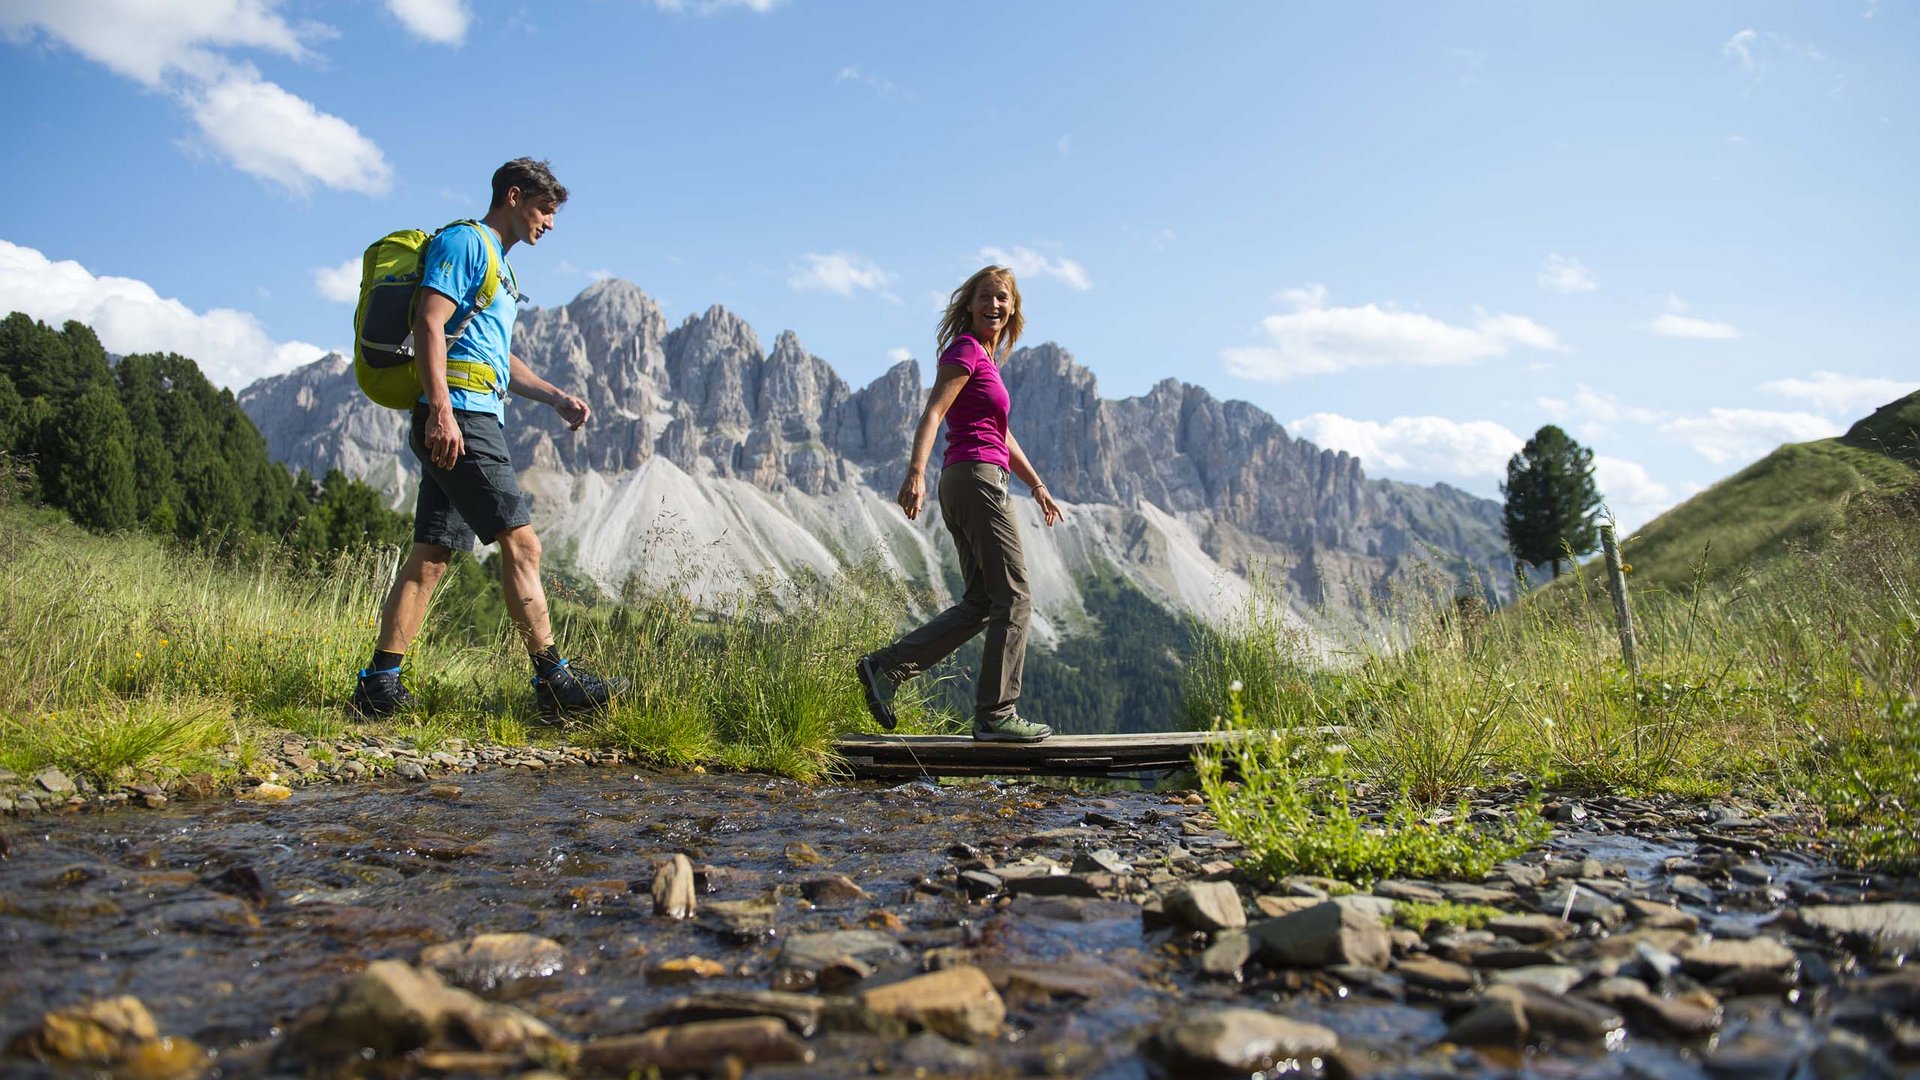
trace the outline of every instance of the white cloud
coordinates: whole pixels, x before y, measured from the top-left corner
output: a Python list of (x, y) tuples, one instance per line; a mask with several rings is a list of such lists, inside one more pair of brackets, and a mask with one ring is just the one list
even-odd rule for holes
[(237, 391), (260, 377), (277, 374), (319, 358), (329, 350), (300, 341), (275, 342), (252, 314), (222, 307), (198, 314), (176, 299), (161, 297), (150, 285), (136, 279), (94, 275), (75, 261), (52, 261), (39, 251), (0, 240), (0, 311), (19, 311), (55, 326), (69, 319), (90, 324), (107, 350), (120, 354), (171, 351), (194, 359), (211, 381)]
[(874, 72), (864, 71), (856, 66), (849, 65), (841, 67), (835, 77), (835, 83), (853, 83), (866, 86), (882, 98), (892, 99), (898, 96), (898, 90), (891, 80)]
[(1796, 400), (1825, 414), (1856, 418), (1864, 416), (1873, 409), (1920, 389), (1920, 380), (1859, 377), (1818, 370), (1808, 379), (1790, 378), (1771, 381), (1759, 386), (1762, 391)]
[(1361, 420), (1322, 411), (1285, 424), (1290, 433), (1326, 448), (1342, 450), (1360, 459), (1369, 471), (1411, 474), (1421, 477), (1475, 481), (1483, 491), (1503, 476), (1507, 460), (1524, 446), (1524, 439), (1495, 421), (1457, 421), (1437, 416), (1398, 417), (1384, 422)]
[(1736, 61), (1744, 68), (1751, 68), (1755, 66), (1754, 50), (1759, 38), (1758, 32), (1750, 27), (1736, 32), (1723, 46), (1723, 56)]
[(1648, 327), (1652, 332), (1661, 336), (1687, 339), (1718, 340), (1736, 339), (1742, 336), (1740, 330), (1728, 323), (1704, 319), (1668, 312), (1654, 320)]
[(667, 12), (709, 15), (732, 9), (746, 9), (756, 13), (766, 13), (780, 4), (784, 0), (653, 0), (654, 7)]
[(1669, 486), (1654, 479), (1641, 464), (1597, 453), (1593, 459), (1595, 482), (1606, 508), (1611, 511), (1621, 531), (1627, 534), (1676, 504), (1679, 500)]
[(1828, 418), (1805, 412), (1787, 412), (1714, 407), (1704, 416), (1675, 418), (1665, 422), (1661, 429), (1686, 442), (1697, 452), (1715, 464), (1744, 463), (1757, 459), (1783, 443), (1808, 441), (1839, 435), (1842, 429)]
[(888, 290), (894, 278), (870, 260), (851, 253), (837, 252), (829, 254), (809, 253), (804, 256), (805, 264), (793, 267), (788, 280), (789, 286), (797, 290), (820, 290), (851, 297), (856, 291), (874, 292), (888, 299), (898, 299)]
[(1056, 140), (1056, 146), (1057, 152), (1060, 157), (1065, 157), (1070, 156), (1072, 149), (1072, 138), (1071, 134), (1061, 134)]
[(1295, 309), (1290, 313), (1270, 316), (1262, 321), (1268, 343), (1222, 350), (1229, 372), (1241, 377), (1276, 382), (1306, 375), (1328, 374), (1363, 368), (1403, 366), (1460, 366), (1507, 354), (1515, 346), (1549, 350), (1563, 349), (1553, 331), (1521, 315), (1479, 313), (1473, 327), (1453, 325), (1426, 315), (1367, 304), (1359, 307), (1327, 307), (1325, 286), (1314, 284), (1284, 291), (1280, 298)]
[(1577, 259), (1552, 253), (1548, 257), (1537, 278), (1540, 287), (1549, 291), (1568, 295), (1595, 292), (1599, 286), (1589, 269)]
[(905, 346), (892, 348), (887, 351), (888, 358), (896, 363), (913, 359), (913, 351)]
[(1591, 440), (1609, 435), (1617, 423), (1652, 424), (1662, 419), (1662, 414), (1647, 408), (1622, 404), (1616, 396), (1597, 391), (1584, 384), (1577, 384), (1571, 400), (1547, 397), (1537, 399), (1539, 405), (1553, 421), (1570, 426), (1579, 437)]
[(335, 303), (357, 303), (361, 276), (363, 268), (363, 258), (352, 258), (336, 266), (316, 268), (312, 272), (315, 282), (316, 290), (322, 298)]
[(471, 22), (471, 14), (463, 0), (386, 0), (389, 11), (414, 35), (431, 42), (454, 46), (462, 44)]
[(1006, 266), (1018, 277), (1051, 277), (1079, 291), (1091, 290), (1091, 282), (1084, 268), (1074, 260), (1063, 257), (1054, 259), (1032, 249), (1016, 245), (1011, 251), (991, 246), (979, 249), (978, 257), (990, 263)]
[(313, 22), (291, 23), (276, 12), (277, 0), (8, 0), (0, 5), (0, 34), (30, 41), (37, 32), (122, 75), (180, 101), (197, 124), (208, 148), (230, 164), (302, 195), (316, 182), (342, 190), (380, 194), (388, 188), (392, 171), (378, 147), (344, 119), (328, 114), (262, 77), (254, 65), (229, 58), (230, 49), (258, 49), (305, 61), (313, 58), (307, 43), (334, 36), (332, 29)]

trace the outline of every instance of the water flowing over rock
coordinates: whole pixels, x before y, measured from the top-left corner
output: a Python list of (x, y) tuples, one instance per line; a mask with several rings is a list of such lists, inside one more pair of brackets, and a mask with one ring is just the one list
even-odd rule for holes
[[(943, 563), (951, 560), (936, 514), (909, 524), (891, 504), (925, 394), (921, 364), (904, 360), (856, 390), (788, 330), (765, 349), (751, 325), (718, 305), (670, 329), (655, 301), (629, 282), (597, 281), (564, 306), (524, 309), (515, 329), (515, 349), (534, 369), (590, 402), (596, 417), (584, 431), (568, 432), (538, 405), (510, 404), (507, 435), (544, 535), (574, 547), (579, 565), (611, 589), (632, 572), (666, 574), (685, 552), (705, 549), (713, 565), (693, 584), (710, 595), (762, 571), (829, 571), (869, 551), (946, 602)], [(1504, 596), (1511, 578), (1496, 503), (1450, 488), (1367, 479), (1358, 459), (1292, 437), (1265, 411), (1169, 378), (1136, 399), (1102, 399), (1094, 373), (1055, 343), (1015, 351), (1003, 367), (1022, 444), (1072, 516), (1060, 527), (1044, 529), (1029, 501), (1019, 502), (1033, 573), (1037, 639), (1047, 644), (1084, 622), (1082, 578), (1109, 565), (1163, 605), (1208, 616), (1237, 604), (1255, 562), (1280, 566), (1296, 602), (1318, 602), (1328, 584), (1372, 582), (1432, 559)], [(331, 468), (365, 479), (405, 506), (416, 482), (404, 413), (375, 406), (359, 394), (346, 359), (335, 355), (247, 387), (238, 397), (277, 459), (320, 477)]]

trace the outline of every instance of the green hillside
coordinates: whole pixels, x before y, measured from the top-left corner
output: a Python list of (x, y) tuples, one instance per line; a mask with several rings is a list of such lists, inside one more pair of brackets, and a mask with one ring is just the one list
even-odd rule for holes
[(1760, 571), (1784, 556), (1794, 542), (1816, 542), (1838, 525), (1849, 502), (1862, 493), (1891, 494), (1912, 489), (1920, 475), (1920, 392), (1884, 406), (1839, 437), (1785, 446), (1648, 523), (1627, 541), (1626, 553), (1637, 589), (1686, 590), (1699, 569), (1710, 581), (1743, 570)]

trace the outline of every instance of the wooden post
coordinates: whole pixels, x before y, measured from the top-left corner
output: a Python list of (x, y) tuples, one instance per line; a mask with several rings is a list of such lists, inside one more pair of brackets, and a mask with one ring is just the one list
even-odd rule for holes
[(1609, 589), (1613, 600), (1617, 627), (1624, 659), (1633, 677), (1638, 680), (1640, 673), (1635, 636), (1627, 593), (1627, 586), (1613, 527), (1605, 524), (1600, 529)]

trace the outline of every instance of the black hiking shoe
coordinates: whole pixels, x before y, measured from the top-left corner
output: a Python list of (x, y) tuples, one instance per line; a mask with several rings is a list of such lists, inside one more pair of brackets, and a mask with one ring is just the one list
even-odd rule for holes
[(890, 731), (895, 729), (897, 721), (891, 702), (896, 688), (894, 683), (873, 660), (870, 653), (858, 658), (856, 662), (856, 675), (863, 688), (866, 706), (873, 718), (885, 729)]
[(1002, 718), (991, 720), (975, 719), (972, 736), (975, 741), (992, 742), (1033, 743), (1043, 741), (1054, 733), (1050, 726), (1024, 719), (1014, 714)]
[(364, 719), (373, 720), (382, 719), (410, 709), (415, 703), (415, 698), (401, 683), (400, 668), (377, 670), (363, 669), (359, 671), (357, 684), (350, 702), (351, 709)]
[(625, 691), (630, 682), (622, 677), (604, 678), (579, 665), (562, 659), (559, 666), (546, 676), (537, 676), (531, 679), (537, 711), (550, 722), (574, 714), (604, 709), (613, 697)]

